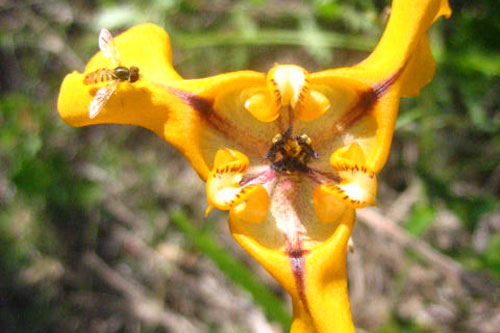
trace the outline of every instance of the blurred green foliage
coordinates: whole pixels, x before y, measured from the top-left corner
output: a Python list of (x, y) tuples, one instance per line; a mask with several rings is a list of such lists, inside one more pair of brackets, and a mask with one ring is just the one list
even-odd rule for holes
[[(311, 70), (352, 64), (364, 58), (376, 44), (387, 18), (389, 2), (381, 0), (237, 1), (147, 0), (124, 3), (117, 1), (61, 1), (8, 1), (0, 4), (0, 129), (0, 331), (61, 331), (92, 330), (82, 322), (107, 313), (95, 315), (74, 303), (71, 296), (83, 292), (106, 292), (104, 286), (87, 278), (80, 264), (82, 254), (91, 249), (111, 263), (129, 262), (126, 255), (113, 247), (111, 220), (116, 219), (105, 207), (111, 193), (132, 207), (146, 223), (139, 233), (152, 248), (166, 239), (189, 251), (190, 244), (216, 264), (225, 277), (249, 292), (271, 321), (277, 321), (287, 328), (289, 317), (283, 304), (244, 265), (241, 258), (229, 254), (214, 232), (198, 231), (200, 221), (204, 202), (189, 202), (189, 194), (157, 192), (158, 181), (168, 182), (173, 192), (176, 174), (187, 167), (182, 158), (142, 131), (111, 126), (94, 129), (72, 129), (59, 119), (55, 104), (59, 85), (66, 72), (81, 68), (96, 50), (98, 30), (104, 26), (116, 32), (145, 21), (158, 23), (169, 32), (173, 45), (175, 66), (184, 78), (200, 77), (226, 71), (250, 68), (265, 71), (275, 62), (295, 62)], [(438, 65), (436, 76), (419, 98), (402, 101), (393, 147), (387, 166), (380, 177), (382, 183), (381, 206), (389, 206), (389, 197), (402, 193), (415, 178), (422, 183), (424, 190), (403, 223), (408, 232), (424, 239), (473, 271), (492, 275), (500, 283), (500, 229), (499, 225), (500, 164), (500, 4), (497, 0), (451, 1), (454, 13), (450, 20), (440, 22), (431, 29), (431, 41)], [(431, 238), (437, 215), (448, 211), (459, 220), (460, 239), (443, 249)], [(377, 329), (381, 332), (423, 331), (423, 327), (394, 315)], [(184, 209), (168, 226), (160, 223), (166, 210)], [(480, 245), (470, 243), (485, 227), (488, 232)], [(147, 283), (151, 279), (144, 271), (139, 278)], [(163, 273), (157, 278), (167, 280), (171, 273)], [(166, 164), (171, 165), (170, 174), (164, 174)]]

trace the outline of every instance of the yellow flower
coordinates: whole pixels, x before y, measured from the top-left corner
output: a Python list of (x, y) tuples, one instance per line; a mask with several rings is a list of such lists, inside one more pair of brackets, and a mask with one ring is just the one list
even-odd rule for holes
[[(100, 75), (111, 75), (115, 66), (109, 56), (110, 50), (104, 49), (106, 57), (100, 51), (89, 62), (84, 73), (73, 72), (64, 79), (58, 101), (60, 116), (73, 127), (104, 123), (134, 124), (150, 129), (182, 152), (202, 179), (207, 182), (208, 213), (213, 207), (229, 211), (230, 231), (242, 247), (264, 266), (292, 297), (294, 317), (292, 325), (292, 332), (354, 332), (347, 291), (346, 248), (355, 218), (355, 209), (374, 204), (377, 186), (376, 175), (385, 164), (391, 143), (400, 97), (417, 95), (420, 89), (432, 79), (435, 68), (425, 31), (439, 16), (452, 14), (446, 0), (395, 0), (386, 30), (374, 52), (364, 61), (352, 67), (332, 69), (312, 74), (295, 65), (276, 65), (266, 74), (250, 71), (233, 72), (196, 80), (183, 80), (173, 69), (168, 35), (160, 27), (150, 24), (137, 25), (115, 39), (122, 67), (138, 66), (138, 80), (100, 81)], [(89, 117), (89, 106), (93, 100), (99, 107)]]

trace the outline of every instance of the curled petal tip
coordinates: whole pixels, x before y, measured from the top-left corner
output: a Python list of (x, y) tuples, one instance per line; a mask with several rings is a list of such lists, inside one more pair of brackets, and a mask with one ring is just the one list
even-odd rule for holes
[(280, 114), (280, 107), (272, 103), (270, 95), (267, 91), (263, 91), (255, 94), (251, 96), (245, 101), (244, 106), (247, 111), (260, 121), (265, 122), (271, 122), (277, 119)]
[(209, 214), (214, 207), (213, 205), (209, 204), (205, 212), (204, 216), (205, 218), (208, 217)]
[(265, 220), (268, 214), (270, 202), (269, 195), (263, 186), (259, 184), (260, 185), (250, 185), (244, 188), (244, 191), (240, 191), (240, 196), (231, 208), (230, 212), (231, 218), (240, 220), (247, 223), (260, 224)]

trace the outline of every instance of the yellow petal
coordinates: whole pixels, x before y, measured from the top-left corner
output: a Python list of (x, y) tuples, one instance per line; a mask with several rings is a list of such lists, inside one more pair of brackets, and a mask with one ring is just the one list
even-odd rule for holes
[(354, 223), (354, 210), (348, 208), (339, 219), (338, 225), (334, 233), (321, 245), (301, 255), (300, 267), (295, 267), (301, 270), (301, 278), (298, 278), (298, 271), (294, 271), (292, 261), (290, 254), (280, 250), (271, 249), (255, 240), (249, 233), (246, 225), (230, 217), (230, 226), (231, 232), (236, 241), (270, 273), (291, 296), (293, 305), (293, 320), (291, 332), (343, 332), (350, 333), (354, 331), (350, 310), (347, 287), (346, 254), (347, 243)]
[[(161, 82), (182, 79), (180, 75), (173, 69), (172, 62), (172, 55), (170, 39), (164, 29), (154, 24), (148, 23), (144, 23), (133, 27), (114, 38), (117, 49), (119, 53), (122, 65), (128, 67), (136, 65), (139, 66), (141, 76), (151, 81)], [(110, 67), (110, 61), (104, 58), (102, 52), (98, 52), (88, 63), (84, 72), (89, 72), (102, 67)], [(96, 47), (98, 45), (96, 36)]]
[[(91, 119), (89, 116), (89, 107), (98, 89), (104, 85), (83, 85), (84, 74), (74, 72), (66, 76), (61, 87), (58, 102), (58, 108), (61, 118), (69, 124), (77, 127), (102, 123), (132, 124), (142, 126), (154, 131), (160, 135), (163, 131), (163, 124), (167, 119), (169, 111), (163, 103), (155, 103), (159, 100), (171, 100), (175, 103), (175, 97), (170, 95), (164, 90), (142, 79), (132, 84), (128, 82), (120, 82), (116, 90), (111, 96), (97, 117)], [(147, 117), (144, 116), (144, 111), (138, 110), (147, 110)]]
[[(347, 245), (353, 227), (355, 216), (354, 210), (348, 209), (344, 215), (343, 221), (339, 226), (335, 234), (323, 245), (312, 251), (306, 260), (306, 282), (305, 287), (307, 291), (307, 297), (311, 300), (310, 311), (310, 316), (317, 332), (339, 332), (354, 333), (355, 331), (352, 321), (347, 288), (346, 253)], [(311, 332), (307, 328), (306, 320), (294, 320), (292, 327), (292, 332)], [(294, 330), (294, 326), (306, 327), (304, 330)], [(324, 310), (329, 308), (329, 312)]]
[(213, 165), (214, 168), (222, 167), (232, 162), (239, 161), (246, 165), (248, 165), (248, 159), (245, 155), (238, 151), (233, 149), (225, 148), (221, 148), (223, 149), (219, 149), (215, 155)]
[(366, 165), (374, 171), (379, 172), (386, 162), (391, 143), (399, 105), (399, 101), (402, 96), (413, 96), (418, 94), (421, 88), (431, 80), (435, 69), (435, 63), (430, 50), (426, 32), (432, 23), (439, 17), (443, 15), (448, 17), (451, 13), (447, 0), (418, 0), (412, 1), (394, 0), (388, 25), (379, 43), (373, 53), (364, 61), (354, 67), (334, 69), (312, 74), (311, 79), (313, 85), (330, 85), (343, 80), (356, 92), (350, 111), (332, 127), (342, 128), (342, 133), (336, 144), (349, 144), (355, 141), (359, 143), (365, 153)]
[(369, 94), (371, 87), (357, 80), (345, 77), (333, 75), (332, 71), (318, 72), (311, 75), (311, 85), (313, 88), (311, 95), (313, 97), (315, 91), (319, 92), (328, 102), (329, 106), (327, 111), (321, 114), (318, 118), (308, 117), (306, 122), (297, 122), (296, 127), (294, 124), (294, 129), (302, 133), (307, 133), (313, 142), (313, 146), (320, 156), (328, 155), (340, 146), (346, 145), (356, 142), (362, 146), (364, 152), (368, 152), (364, 147), (366, 140), (372, 140), (376, 133), (370, 123), (363, 125), (363, 132), (351, 133), (352, 129), (357, 126), (360, 121), (364, 121), (364, 118), (369, 117), (369, 109), (373, 106), (369, 102), (370, 98)]
[(308, 73), (301, 67), (293, 65), (276, 65), (268, 72), (266, 81), (268, 89), (256, 93), (249, 97), (245, 102), (245, 108), (255, 117), (259, 120), (265, 122), (270, 122), (275, 120), (279, 115), (282, 108), (290, 106), (294, 108), (299, 104), (303, 104), (304, 100), (309, 94), (309, 84)]
[[(434, 61), (428, 47), (428, 42), (426, 38), (426, 31), (436, 19), (443, 15), (448, 17), (452, 14), (447, 0), (416, 0), (412, 1), (400, 0), (393, 0), (389, 21), (383, 35), (376, 48), (368, 58), (354, 68), (364, 71), (363, 79), (373, 85), (390, 77), (403, 67), (405, 71), (411, 72), (411, 81), (419, 82), (420, 88), (429, 82), (434, 72)], [(412, 60), (417, 63), (426, 64), (426, 67), (411, 66), (405, 67), (412, 58), (422, 58)], [(410, 89), (414, 94), (417, 89)], [(402, 92), (408, 92), (403, 87)]]
[(245, 102), (255, 91), (257, 87), (265, 87), (265, 78), (263, 74), (251, 71), (242, 71), (223, 74), (203, 79), (192, 80), (172, 81), (164, 88), (171, 94), (175, 95), (175, 101), (166, 100), (168, 111), (172, 113), (165, 124), (163, 137), (185, 155), (203, 180), (207, 179), (208, 173), (213, 167), (214, 156), (218, 150), (224, 147), (230, 147), (242, 152), (253, 162), (257, 159), (262, 160), (270, 141), (277, 131), (274, 123), (264, 124), (252, 116), (244, 107)]
[(168, 117), (171, 110), (167, 106), (171, 102), (175, 104), (175, 98), (159, 85), (163, 83), (181, 79), (172, 66), (172, 57), (169, 38), (168, 34), (161, 28), (152, 24), (142, 24), (128, 30), (114, 39), (123, 67), (137, 66), (139, 70), (139, 80), (133, 83), (126, 82), (120, 82), (116, 90), (105, 104), (101, 111), (94, 120), (89, 118), (89, 106), (99, 88), (106, 86), (108, 82), (97, 84), (83, 84), (85, 75), (101, 68), (113, 69), (115, 66), (111, 60), (104, 57), (102, 52), (98, 52), (89, 62), (84, 73), (74, 72), (66, 76), (62, 84), (58, 100), (58, 110), (63, 120), (74, 126), (83, 126), (92, 124), (103, 123), (133, 124), (145, 127), (163, 136), (163, 124)]
[(368, 164), (376, 173), (382, 168), (386, 161), (389, 151), (397, 115), (400, 96), (417, 96), (422, 87), (429, 83), (435, 72), (435, 63), (431, 53), (426, 31), (437, 18), (443, 15), (448, 17), (452, 14), (447, 0), (420, 0), (416, 1), (396, 0), (392, 4), (391, 14), (385, 32), (373, 53), (364, 61), (352, 69), (354, 75), (374, 87), (379, 98), (371, 113), (377, 122), (377, 132), (373, 152), (368, 158)]
[[(264, 154), (269, 141), (276, 132), (274, 126), (262, 135), (263, 139), (256, 142), (263, 130), (255, 129), (258, 122), (243, 107), (244, 102), (258, 85), (265, 89), (265, 76), (260, 73), (245, 71), (220, 75), (206, 79), (190, 80), (182, 80), (172, 67), (171, 51), (168, 34), (162, 29), (152, 24), (145, 24), (131, 28), (114, 39), (123, 66), (137, 66), (139, 70), (139, 80), (133, 83), (121, 82), (97, 116), (90, 120), (89, 107), (98, 90), (107, 84), (84, 84), (85, 74), (100, 68), (114, 67), (111, 61), (107, 59), (99, 52), (91, 59), (84, 73), (74, 72), (66, 76), (61, 86), (58, 102), (58, 110), (62, 119), (72, 126), (82, 126), (105, 123), (128, 124), (141, 126), (151, 130), (177, 148), (191, 163), (202, 179), (207, 178), (216, 151), (222, 147), (231, 146), (243, 149), (247, 147), (260, 148)], [(241, 133), (250, 133), (245, 136)]]

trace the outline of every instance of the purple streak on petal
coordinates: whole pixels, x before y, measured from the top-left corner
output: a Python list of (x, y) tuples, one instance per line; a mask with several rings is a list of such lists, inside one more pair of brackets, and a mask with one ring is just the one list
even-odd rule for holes
[(297, 289), (299, 297), (303, 304), (304, 308), (307, 313), (310, 313), (308, 302), (305, 291), (305, 257), (306, 251), (303, 251), (300, 247), (296, 249), (289, 249), (288, 254), (289, 258)]
[(380, 99), (390, 88), (398, 78), (399, 78), (403, 71), (406, 66), (406, 65), (402, 67), (392, 75), (390, 77), (374, 86), (372, 89), (376, 99)]
[(209, 116), (213, 111), (212, 106), (212, 102), (206, 99), (191, 93), (181, 90), (169, 87), (168, 90), (173, 94), (182, 100), (191, 107), (205, 117)]

